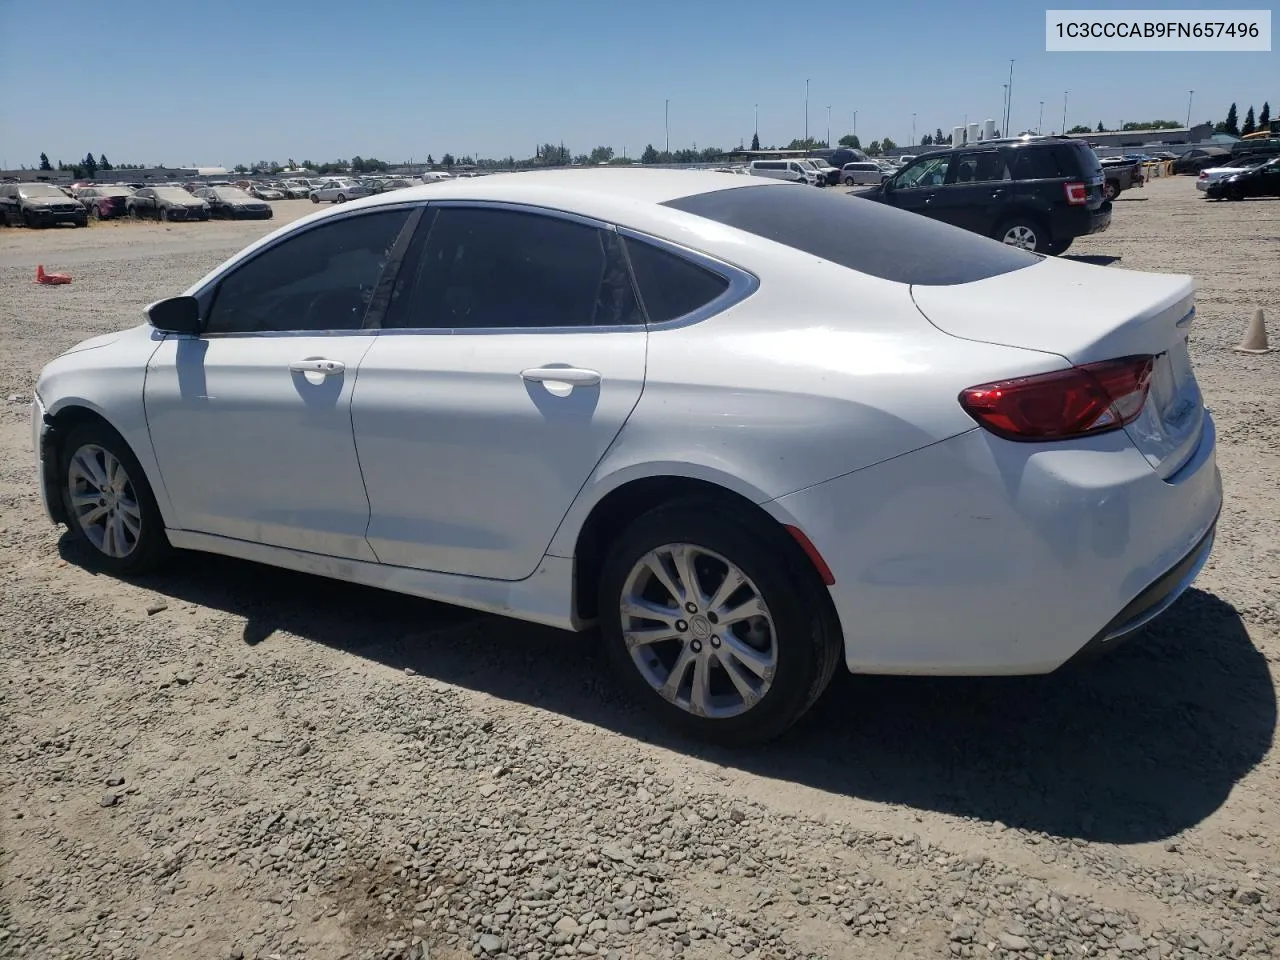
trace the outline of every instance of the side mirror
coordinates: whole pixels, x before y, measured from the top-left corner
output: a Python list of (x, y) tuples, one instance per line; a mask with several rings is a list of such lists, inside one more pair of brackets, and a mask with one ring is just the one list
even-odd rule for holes
[(199, 333), (200, 320), (199, 311), (199, 304), (195, 297), (188, 296), (179, 296), (160, 300), (150, 305), (146, 312), (151, 325), (162, 332), (195, 335)]

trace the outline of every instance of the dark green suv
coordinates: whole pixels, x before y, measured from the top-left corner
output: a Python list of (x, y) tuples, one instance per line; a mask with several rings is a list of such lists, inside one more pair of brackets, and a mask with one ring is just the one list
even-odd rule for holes
[(1063, 253), (1076, 237), (1104, 231), (1110, 226), (1112, 204), (1104, 196), (1104, 175), (1097, 157), (1087, 143), (1067, 137), (1029, 137), (1017, 139), (984, 141), (970, 146), (933, 151), (919, 156), (878, 186), (857, 195), (927, 216), (1031, 251), (1052, 254)]

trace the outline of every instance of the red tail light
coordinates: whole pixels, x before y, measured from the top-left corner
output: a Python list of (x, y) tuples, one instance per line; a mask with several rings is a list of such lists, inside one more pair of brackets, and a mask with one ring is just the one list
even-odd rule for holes
[(1006, 439), (1025, 442), (1059, 440), (1107, 432), (1131, 422), (1139, 415), (1147, 398), (1154, 358), (1143, 354), (1076, 367), (1062, 371), (984, 384), (964, 390), (959, 397), (960, 405), (985, 429)]
[(1085, 183), (1077, 182), (1069, 182), (1064, 184), (1066, 198), (1068, 203), (1072, 205), (1083, 205), (1087, 203), (1088, 195), (1088, 188)]

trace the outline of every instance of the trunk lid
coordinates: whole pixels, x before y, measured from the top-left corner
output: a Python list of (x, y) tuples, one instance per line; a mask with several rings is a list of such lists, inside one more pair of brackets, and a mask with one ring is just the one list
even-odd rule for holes
[(959, 338), (1057, 354), (1076, 366), (1145, 353), (1155, 357), (1148, 399), (1140, 415), (1125, 428), (1133, 442), (1163, 478), (1171, 477), (1195, 452), (1203, 427), (1203, 401), (1190, 361), (1187, 341), (1194, 314), (1194, 281), (1189, 277), (1106, 269), (1048, 257), (1037, 265), (972, 283), (950, 286), (913, 286), (912, 295), (923, 315), (940, 331)]

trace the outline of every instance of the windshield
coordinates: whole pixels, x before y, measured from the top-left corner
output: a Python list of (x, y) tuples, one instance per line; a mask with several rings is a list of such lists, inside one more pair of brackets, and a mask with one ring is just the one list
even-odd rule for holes
[(191, 202), (197, 199), (183, 189), (175, 187), (157, 187), (154, 192), (157, 198), (171, 202), (182, 203)]
[(236, 188), (217, 188), (212, 191), (217, 198), (226, 201), (240, 201), (253, 199), (248, 194), (241, 190)]
[(20, 186), (19, 190), (20, 196), (25, 199), (38, 198), (66, 198), (65, 194), (57, 188), (51, 185), (43, 184), (28, 184)]

